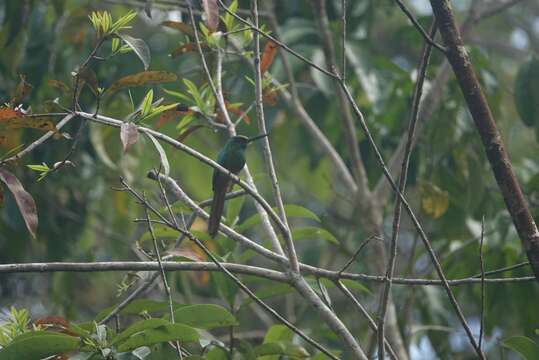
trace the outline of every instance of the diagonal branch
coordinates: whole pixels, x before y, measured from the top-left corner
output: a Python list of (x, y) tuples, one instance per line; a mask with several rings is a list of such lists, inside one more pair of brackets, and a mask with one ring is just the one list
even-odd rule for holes
[(432, 9), (439, 23), (440, 32), (448, 49), (447, 57), (452, 67), (475, 124), (484, 146), (487, 157), (489, 161), (509, 212), (527, 255), (534, 273), (539, 283), (539, 232), (511, 165), (510, 160), (488, 104), (474, 71), (455, 20), (449, 1), (445, 0), (431, 0)]
[[(407, 177), (411, 154), (413, 146), (413, 141), (416, 128), (419, 106), (431, 51), (432, 45), (427, 42), (424, 46), (418, 68), (418, 76), (412, 99), (412, 104), (406, 146), (399, 179), (399, 191), (403, 193), (406, 185)], [(391, 294), (391, 287), (396, 263), (397, 251), (397, 246), (402, 208), (401, 200), (397, 197), (395, 205), (392, 234), (390, 246), (390, 258), (388, 262), (386, 274), (387, 281), (384, 287), (379, 313), (378, 332), (378, 356), (380, 360), (384, 360), (385, 352), (385, 348), (384, 343), (385, 339), (384, 332), (386, 314)], [(430, 37), (434, 37), (436, 30), (436, 22), (434, 19), (429, 32)]]

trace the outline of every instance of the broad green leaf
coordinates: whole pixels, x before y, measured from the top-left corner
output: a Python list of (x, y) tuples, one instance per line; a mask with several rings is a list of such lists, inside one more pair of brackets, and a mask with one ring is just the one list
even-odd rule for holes
[(516, 107), (521, 119), (527, 127), (539, 126), (539, 80), (539, 59), (534, 56), (520, 67), (516, 77), (514, 94)]
[(206, 353), (205, 358), (207, 360), (228, 360), (228, 354), (223, 348), (217, 347), (213, 347), (211, 350)]
[(168, 324), (170, 325), (165, 325), (155, 328), (147, 329), (131, 336), (117, 347), (118, 351), (123, 352), (132, 350), (142, 346), (151, 346), (159, 343), (171, 341), (179, 341), (183, 343), (188, 342), (193, 342), (198, 340), (199, 336), (196, 330), (188, 326), (181, 324)]
[(280, 342), (285, 341), (283, 342), (288, 342), (292, 341), (293, 335), (293, 331), (285, 325), (278, 324), (270, 327), (266, 333), (264, 339), (264, 343)]
[(292, 229), (292, 233), (294, 240), (313, 239), (317, 238), (321, 238), (331, 243), (335, 244), (339, 244), (339, 241), (328, 231), (322, 228), (316, 227), (304, 227), (300, 228)]
[(523, 336), (514, 336), (509, 338), (502, 341), (503, 346), (507, 347), (516, 352), (525, 360), (534, 360), (539, 359), (539, 345), (531, 339), (527, 337)]
[[(157, 327), (169, 325), (171, 323), (167, 320), (158, 318), (143, 320), (136, 322), (130, 326), (125, 330), (119, 333), (112, 339), (111, 344), (112, 345), (120, 343), (135, 334), (148, 329), (158, 328)], [(146, 344), (142, 344), (141, 346)]]
[(135, 53), (139, 57), (143, 64), (146, 71), (149, 67), (150, 61), (151, 59), (150, 50), (147, 44), (143, 40), (135, 38), (125, 34), (118, 34), (122, 39)]
[(158, 84), (166, 82), (173, 82), (179, 79), (178, 78), (177, 75), (173, 73), (165, 71), (144, 71), (123, 77), (118, 80), (114, 81), (107, 91), (113, 92), (123, 88), (130, 87), (142, 86), (154, 84)]
[[(284, 206), (287, 217), (298, 217), (311, 219), (320, 222), (318, 216), (311, 211), (303, 207), (298, 205), (289, 204)], [(242, 223), (238, 228), (238, 231), (242, 232), (260, 223), (261, 219), (259, 213), (253, 215), (244, 221)], [(273, 208), (274, 211), (277, 211), (277, 208)]]
[(15, 360), (20, 359), (33, 360), (37, 360), (58, 354), (74, 351), (78, 348), (81, 341), (80, 338), (58, 333), (48, 333), (44, 334), (40, 331), (32, 335), (32, 332), (25, 334), (24, 338), (20, 340), (15, 339), (12, 343), (0, 351), (0, 360)]
[(254, 348), (255, 355), (261, 359), (266, 360), (273, 359), (277, 359), (281, 356), (285, 356), (296, 359), (300, 358), (305, 358), (309, 357), (309, 353), (302, 347), (298, 345), (294, 344), (290, 342), (268, 342)]
[(195, 328), (207, 330), (220, 327), (236, 326), (238, 323), (234, 316), (224, 308), (218, 305), (210, 304), (196, 304), (192, 305), (188, 305), (175, 310), (174, 313), (175, 322), (188, 325)]
[(149, 133), (145, 133), (150, 139), (151, 140), (159, 155), (162, 169), (162, 173), (167, 176), (169, 175), (170, 171), (170, 167), (169, 163), (168, 158), (164, 149), (155, 137)]

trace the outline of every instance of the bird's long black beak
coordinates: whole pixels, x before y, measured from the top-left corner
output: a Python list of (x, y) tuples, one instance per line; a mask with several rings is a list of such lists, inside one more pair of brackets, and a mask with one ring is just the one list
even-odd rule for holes
[(256, 135), (258, 136), (253, 137), (248, 139), (248, 143), (250, 143), (264, 137), (268, 136), (269, 134), (265, 133), (267, 134)]

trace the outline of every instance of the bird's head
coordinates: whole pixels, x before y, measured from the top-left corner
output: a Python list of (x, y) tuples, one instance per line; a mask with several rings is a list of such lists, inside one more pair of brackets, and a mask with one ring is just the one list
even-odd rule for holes
[(229, 139), (232, 144), (244, 149), (246, 148), (248, 144), (263, 137), (268, 136), (268, 134), (263, 134), (251, 138), (241, 135), (234, 136)]

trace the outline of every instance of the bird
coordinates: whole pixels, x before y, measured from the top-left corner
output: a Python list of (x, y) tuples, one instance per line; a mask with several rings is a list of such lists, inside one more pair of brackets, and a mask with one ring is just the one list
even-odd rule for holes
[[(217, 163), (236, 175), (245, 167), (245, 152), (248, 144), (261, 138), (268, 136), (268, 134), (262, 134), (251, 138), (241, 135), (231, 136), (219, 153), (217, 159)], [(214, 169), (212, 180), (213, 199), (208, 224), (208, 233), (213, 239), (217, 233), (220, 222), (221, 216), (223, 212), (226, 193), (233, 185), (232, 179), (227, 175), (216, 169)]]

